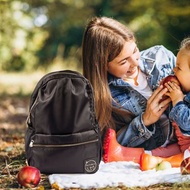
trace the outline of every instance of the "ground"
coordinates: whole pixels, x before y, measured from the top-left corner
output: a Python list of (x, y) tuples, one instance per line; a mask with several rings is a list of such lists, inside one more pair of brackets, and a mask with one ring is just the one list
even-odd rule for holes
[[(16, 97), (1, 97), (0, 102), (0, 172), (1, 170), (0, 177), (0, 187), (6, 189), (6, 188), (10, 189), (11, 188), (15, 189), (19, 188), (16, 177), (18, 172), (22, 167), (26, 165), (26, 162), (24, 148), (24, 137), (26, 126), (26, 121), (28, 112), (29, 98), (27, 97), (20, 98)], [(47, 189), (51, 189), (46, 175), (42, 175), (42, 179), (40, 185)]]
[[(19, 189), (20, 187), (17, 181), (16, 177), (18, 172), (22, 167), (26, 165), (26, 161), (24, 149), (24, 137), (26, 126), (26, 121), (28, 113), (29, 97), (4, 96), (0, 98), (0, 188), (5, 189)], [(169, 184), (164, 184), (160, 185), (144, 188), (128, 188), (124, 187), (112, 188), (104, 188), (107, 190), (114, 190), (112, 189), (119, 190), (141, 190), (157, 190), (180, 189), (190, 189), (185, 186), (172, 186)], [(36, 189), (40, 190), (47, 189), (52, 189), (49, 183), (47, 175), (42, 175), (40, 184)]]

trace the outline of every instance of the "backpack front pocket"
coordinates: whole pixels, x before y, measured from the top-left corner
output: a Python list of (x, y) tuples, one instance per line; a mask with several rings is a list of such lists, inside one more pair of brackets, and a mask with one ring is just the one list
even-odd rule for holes
[(31, 156), (28, 161), (29, 161), (29, 165), (36, 167), (43, 173), (95, 173), (98, 169), (99, 164), (100, 160), (100, 148), (99, 144), (100, 144), (98, 137), (94, 131), (92, 130), (87, 132), (74, 134), (70, 135), (45, 135), (37, 134), (32, 137), (29, 147), (31, 150)]

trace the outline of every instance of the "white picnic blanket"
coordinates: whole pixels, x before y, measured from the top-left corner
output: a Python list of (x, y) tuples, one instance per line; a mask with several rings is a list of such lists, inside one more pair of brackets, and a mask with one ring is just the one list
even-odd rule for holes
[(139, 164), (132, 162), (128, 162), (122, 161), (124, 162), (113, 162), (107, 163), (101, 162), (99, 169), (96, 173), (92, 174), (53, 174), (49, 175), (50, 184), (54, 184), (54, 183), (58, 185), (60, 189), (65, 188), (76, 188), (87, 189), (96, 188), (115, 187), (123, 185), (127, 187), (146, 187), (152, 185), (163, 183), (180, 183), (190, 181), (190, 175), (181, 175), (180, 168), (172, 168), (164, 170), (156, 171), (155, 169), (146, 171), (141, 171), (139, 168)]

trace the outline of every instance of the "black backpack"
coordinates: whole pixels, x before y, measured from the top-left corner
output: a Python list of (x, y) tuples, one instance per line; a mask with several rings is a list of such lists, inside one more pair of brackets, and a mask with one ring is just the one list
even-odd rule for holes
[(81, 74), (75, 71), (67, 70), (63, 71), (57, 71), (46, 74), (37, 84), (31, 96), (29, 108), (29, 114), (27, 120), (27, 128), (25, 138), (25, 151), (28, 164), (37, 168), (43, 173), (49, 174), (54, 173), (94, 173), (98, 170), (102, 152), (102, 146), (99, 126), (95, 114), (93, 88), (87, 79)]

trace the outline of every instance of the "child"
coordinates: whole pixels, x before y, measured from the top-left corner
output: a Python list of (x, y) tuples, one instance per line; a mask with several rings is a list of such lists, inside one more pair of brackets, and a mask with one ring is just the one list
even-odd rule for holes
[(165, 94), (167, 95), (171, 98), (173, 107), (169, 115), (169, 118), (174, 122), (175, 122), (173, 126), (174, 126), (176, 130), (176, 134), (178, 138), (179, 144), (181, 148), (182, 152), (184, 152), (190, 145), (190, 81), (189, 83), (190, 77), (190, 38), (185, 38), (181, 43), (181, 45), (179, 51), (177, 55), (176, 63), (176, 67), (173, 70), (176, 76), (180, 83), (180, 86), (173, 82), (169, 82), (165, 85), (169, 91)]

